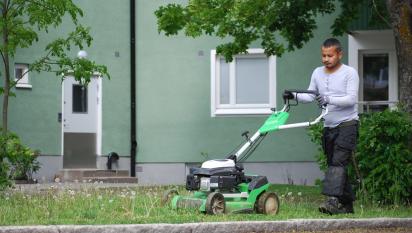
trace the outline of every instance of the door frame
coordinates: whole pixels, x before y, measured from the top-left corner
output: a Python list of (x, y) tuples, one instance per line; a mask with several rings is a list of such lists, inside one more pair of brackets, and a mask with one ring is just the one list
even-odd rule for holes
[[(97, 107), (96, 111), (97, 120), (96, 141), (96, 167), (99, 168), (98, 160), (97, 157), (101, 156), (102, 152), (102, 82), (102, 78), (100, 74), (94, 74), (92, 78), (97, 80)], [(64, 152), (64, 119), (65, 115), (64, 108), (64, 94), (65, 96), (64, 87), (65, 84), (63, 80), (61, 87), (62, 88), (61, 109), (62, 120), (61, 125), (61, 154), (62, 158), (61, 163), (61, 167), (63, 167), (63, 163), (64, 159), (63, 160)], [(72, 75), (68, 75), (63, 78), (72, 77), (74, 77)]]

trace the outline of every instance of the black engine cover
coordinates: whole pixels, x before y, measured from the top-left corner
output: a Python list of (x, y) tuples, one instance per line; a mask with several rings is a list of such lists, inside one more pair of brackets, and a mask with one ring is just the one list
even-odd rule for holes
[(200, 179), (203, 177), (210, 177), (210, 187), (211, 191), (217, 190), (223, 190), (232, 191), (239, 184), (246, 181), (245, 176), (243, 172), (243, 168), (239, 166), (234, 167), (210, 168), (190, 168), (190, 174), (187, 175), (186, 184), (186, 189), (191, 191), (195, 191), (200, 189)]
[(192, 175), (194, 174), (188, 174), (186, 180), (186, 190), (192, 191), (199, 190), (200, 188), (200, 178), (197, 176)]
[(240, 183), (236, 176), (211, 176), (210, 179), (211, 189), (228, 190), (233, 190), (237, 184), (238, 185)]

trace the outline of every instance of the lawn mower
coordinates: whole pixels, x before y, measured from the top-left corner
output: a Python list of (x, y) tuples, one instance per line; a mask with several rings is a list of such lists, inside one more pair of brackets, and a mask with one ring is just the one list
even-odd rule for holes
[(273, 112), (255, 134), (251, 138), (248, 131), (241, 134), (246, 140), (225, 157), (225, 159), (218, 159), (206, 161), (202, 163), (201, 167), (190, 168), (189, 174), (186, 179), (186, 189), (194, 194), (187, 196), (179, 195), (176, 190), (169, 190), (165, 192), (162, 201), (165, 204), (169, 203), (173, 209), (186, 208), (194, 208), (200, 211), (208, 214), (237, 213), (246, 213), (255, 212), (263, 214), (277, 214), (279, 210), (279, 200), (276, 193), (268, 191), (270, 184), (265, 176), (245, 174), (242, 164), (254, 151), (268, 133), (279, 130), (292, 128), (305, 127), (318, 123), (327, 113), (327, 109), (323, 108), (322, 113), (313, 122), (305, 122), (290, 124), (285, 124), (289, 116), (289, 107), (298, 105), (297, 98), (294, 98), (296, 102), (291, 104), (291, 93), (298, 95), (302, 93), (318, 95), (316, 91), (302, 90), (286, 90), (283, 96), (284, 106), (281, 111), (272, 110)]

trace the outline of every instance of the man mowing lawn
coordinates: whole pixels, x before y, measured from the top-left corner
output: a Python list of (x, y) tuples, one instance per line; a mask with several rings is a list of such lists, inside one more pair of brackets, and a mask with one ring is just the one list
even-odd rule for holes
[(322, 142), (324, 151), (327, 157), (327, 163), (328, 167), (323, 184), (322, 194), (327, 196), (327, 200), (319, 208), (320, 212), (329, 214), (350, 213), (354, 213), (353, 204), (355, 197), (354, 193), (348, 180), (347, 171), (347, 167), (351, 159), (352, 153), (356, 147), (358, 131), (358, 118), (357, 103), (358, 97), (359, 79), (357, 71), (351, 67), (341, 63), (343, 52), (340, 42), (334, 38), (326, 39), (321, 48), (322, 60), (323, 66), (316, 68), (312, 74), (308, 90), (318, 91), (319, 95), (315, 97), (308, 94), (301, 94), (295, 97), (302, 102), (311, 102), (316, 99), (318, 103), (321, 107), (327, 105), (329, 112), (324, 118), (324, 126)]

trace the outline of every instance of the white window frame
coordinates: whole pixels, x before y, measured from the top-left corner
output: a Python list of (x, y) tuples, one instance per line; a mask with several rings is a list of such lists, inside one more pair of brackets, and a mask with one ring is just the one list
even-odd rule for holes
[[(395, 43), (393, 33), (391, 30), (381, 30), (375, 31), (356, 31), (351, 34), (353, 35), (348, 35), (348, 64), (358, 70), (360, 79), (359, 94), (359, 112), (363, 113), (363, 104), (367, 103), (363, 99), (363, 62), (362, 58), (363, 54), (385, 53), (389, 55), (389, 71), (388, 69), (389, 79), (389, 98), (387, 102), (392, 109), (398, 101), (398, 85), (397, 62)], [(376, 101), (379, 102), (386, 102), (384, 101)]]
[(388, 69), (389, 67), (388, 74), (388, 100), (380, 100), (383, 101), (397, 101), (397, 74), (396, 76), (397, 71), (396, 68), (397, 68), (395, 60), (396, 56), (395, 51), (391, 50), (363, 50), (359, 51), (359, 71), (360, 81), (359, 90), (360, 88), (359, 95), (359, 99), (364, 102), (363, 91), (363, 85), (364, 87), (363, 80), (363, 55), (368, 54), (366, 55), (381, 54), (387, 54), (388, 56)]
[[(16, 84), (16, 88), (27, 88), (31, 89), (32, 87), (32, 86), (29, 81), (29, 74), (28, 70), (29, 68), (28, 64), (17, 63), (15, 64), (14, 75), (14, 81), (16, 81), (18, 82)], [(16, 69), (22, 69), (23, 76), (24, 77), (19, 80), (18, 81), (17, 80), (16, 75)]]
[(248, 49), (246, 54), (234, 56), (234, 60), (229, 65), (229, 76), (230, 104), (220, 104), (220, 60), (221, 56), (217, 55), (216, 50), (211, 50), (211, 117), (221, 116), (242, 115), (266, 115), (272, 113), (271, 108), (276, 108), (276, 56), (268, 56), (269, 82), (269, 104), (235, 104), (236, 94), (236, 88), (235, 59), (241, 57), (261, 57), (266, 56), (263, 49), (254, 49)]

